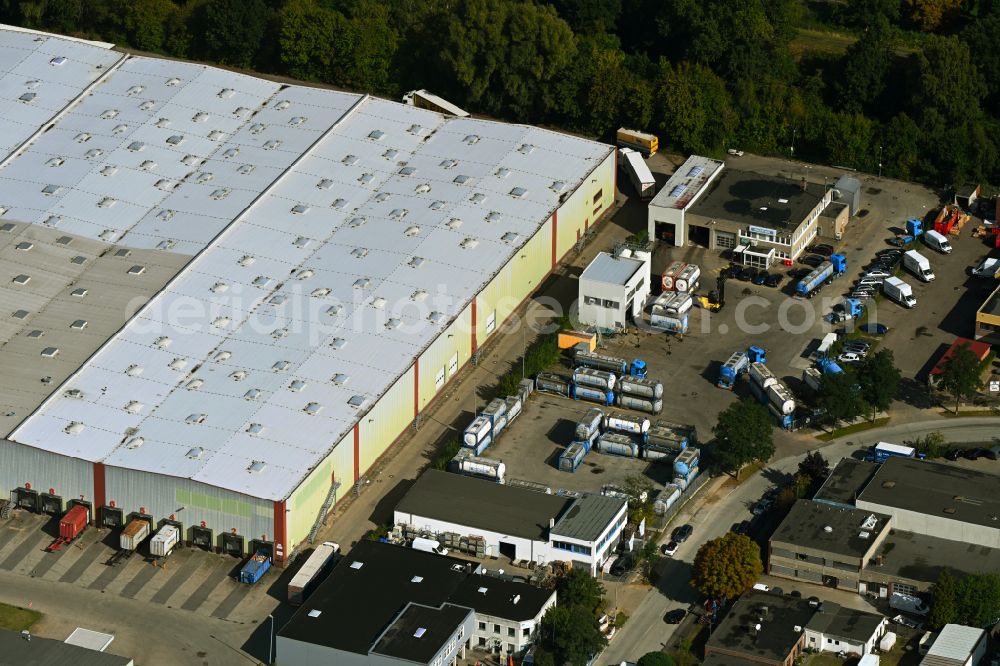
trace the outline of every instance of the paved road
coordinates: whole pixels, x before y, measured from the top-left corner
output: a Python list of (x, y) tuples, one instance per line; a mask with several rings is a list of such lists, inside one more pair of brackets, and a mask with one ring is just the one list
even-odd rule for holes
[[(662, 562), (657, 587), (649, 591), (624, 627), (616, 635), (597, 663), (602, 666), (619, 664), (623, 661), (635, 661), (647, 652), (660, 650), (672, 635), (674, 627), (664, 623), (663, 617), (669, 610), (687, 607), (698, 598), (689, 583), (691, 564), (700, 545), (727, 532), (734, 523), (751, 518), (749, 507), (774, 483), (794, 473), (804, 454), (781, 458), (761, 472), (723, 495), (716, 494), (715, 498), (703, 497), (693, 506), (691, 515), (682, 511), (675, 524), (690, 523), (694, 528), (693, 538), (681, 545), (675, 557)], [(998, 419), (989, 417), (967, 417), (954, 419), (943, 418), (898, 424), (849, 436), (824, 445), (816, 442), (825, 457), (833, 463), (873, 441), (896, 441), (918, 437), (939, 430), (951, 441), (989, 441), (997, 437)], [(705, 486), (704, 493), (712, 493), (712, 488)]]

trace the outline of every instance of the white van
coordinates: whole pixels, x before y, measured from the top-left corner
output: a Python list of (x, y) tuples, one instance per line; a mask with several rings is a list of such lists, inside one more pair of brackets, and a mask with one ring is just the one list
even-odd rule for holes
[(952, 248), (947, 238), (942, 234), (934, 230), (928, 230), (923, 234), (924, 242), (926, 245), (942, 253), (947, 254), (952, 252)]
[(443, 546), (436, 540), (423, 537), (418, 537), (413, 539), (411, 546), (413, 549), (441, 555), (447, 555), (449, 551), (446, 547)]

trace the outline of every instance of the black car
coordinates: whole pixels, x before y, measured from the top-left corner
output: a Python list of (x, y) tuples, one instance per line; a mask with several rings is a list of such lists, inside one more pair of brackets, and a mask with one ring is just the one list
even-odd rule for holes
[(983, 449), (975, 448), (971, 448), (963, 451), (962, 455), (965, 459), (973, 461), (977, 460), (982, 454)]
[(964, 453), (963, 449), (957, 448), (952, 448), (947, 451), (944, 455), (945, 458), (950, 461), (957, 461)]
[(749, 267), (743, 267), (739, 272), (736, 277), (742, 281), (751, 281), (758, 274), (759, 270), (758, 268), (747, 266)]
[(799, 260), (801, 263), (809, 266), (815, 268), (825, 261), (825, 258), (818, 255), (807, 255)]
[(833, 254), (835, 250), (832, 245), (826, 244), (817, 244), (806, 247), (806, 251), (827, 257)]
[(984, 449), (982, 455), (987, 459), (995, 461), (1000, 459), (1000, 447), (995, 447), (991, 449)]
[(621, 576), (631, 569), (632, 565), (632, 556), (629, 554), (624, 554), (617, 559), (611, 567), (610, 572), (612, 575)]
[(876, 256), (880, 257), (889, 255), (898, 256), (902, 256), (902, 251), (897, 249), (891, 248), (886, 248), (880, 250), (876, 252)]
[(778, 273), (772, 273), (766, 278), (765, 282), (766, 286), (773, 288), (777, 288), (781, 284), (783, 277)]
[(755, 285), (764, 285), (771, 275), (766, 271), (762, 270), (754, 276), (751, 281)]
[(750, 521), (741, 521), (733, 526), (732, 531), (738, 534), (748, 534), (750, 530)]
[(693, 529), (691, 525), (686, 524), (675, 529), (671, 535), (671, 539), (679, 543), (686, 541), (691, 536)]
[(683, 620), (686, 615), (686, 611), (683, 609), (675, 609), (666, 613), (664, 617), (664, 621), (668, 624), (679, 624)]
[(869, 323), (863, 325), (860, 327), (862, 331), (871, 335), (885, 335), (888, 331), (888, 327), (883, 324), (877, 324)]
[(720, 270), (720, 277), (725, 279), (729, 279), (736, 278), (741, 270), (741, 267), (736, 265), (732, 264)]

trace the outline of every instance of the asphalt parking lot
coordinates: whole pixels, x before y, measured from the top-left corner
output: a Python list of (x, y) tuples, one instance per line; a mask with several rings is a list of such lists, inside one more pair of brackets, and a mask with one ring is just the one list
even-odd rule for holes
[(67, 584), (93, 591), (96, 600), (102, 595), (114, 595), (235, 622), (246, 622), (259, 619), (262, 602), (266, 601), (269, 587), (278, 576), (269, 571), (259, 584), (252, 586), (238, 583), (233, 577), (243, 562), (232, 557), (206, 552), (196, 548), (177, 548), (166, 560), (163, 566), (155, 566), (138, 552), (114, 567), (106, 563), (116, 551), (117, 532), (89, 527), (77, 540), (55, 552), (46, 552), (45, 548), (55, 539), (56, 521), (46, 516), (16, 510), (8, 520), (0, 523), (0, 570), (32, 578)]

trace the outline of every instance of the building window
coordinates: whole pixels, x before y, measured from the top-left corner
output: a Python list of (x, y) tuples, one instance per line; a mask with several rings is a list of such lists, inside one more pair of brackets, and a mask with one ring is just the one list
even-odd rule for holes
[(597, 306), (601, 306), (601, 299), (589, 296), (584, 296), (584, 302), (586, 305)]
[(516, 635), (516, 629), (512, 627), (508, 627), (508, 636), (511, 637), (515, 637)]
[(480, 631), (485, 631), (486, 629), (486, 623), (481, 621), (481, 622), (478, 623), (478, 627)]
[(499, 634), (501, 633), (501, 626), (498, 624), (494, 624), (494, 633)]
[(507, 646), (507, 653), (512, 655), (515, 651), (515, 646), (512, 644), (508, 643)]
[(441, 368), (438, 372), (435, 377), (435, 382), (436, 390), (440, 390), (443, 386), (445, 382), (445, 369)]
[(530, 637), (531, 633), (531, 628), (529, 627), (524, 627), (522, 630), (522, 637), (526, 638)]
[(449, 376), (453, 376), (457, 372), (458, 366), (458, 355), (457, 353), (452, 356), (449, 362), (448, 373)]
[(557, 549), (590, 556), (592, 553), (592, 549), (586, 546), (565, 542), (557, 541), (553, 541), (552, 544)]
[(479, 637), (478, 640), (478, 645), (481, 647), (485, 647), (488, 640), (484, 637)]
[(611, 300), (603, 300), (603, 304), (605, 308), (617, 310), (620, 307), (619, 302)]
[(593, 198), (592, 203), (596, 205), (599, 201), (600, 202), (603, 196), (603, 190), (604, 189), (600, 190), (595, 194)]
[(496, 326), (496, 311), (494, 310), (487, 319), (485, 331), (487, 335), (491, 334), (494, 330)]

